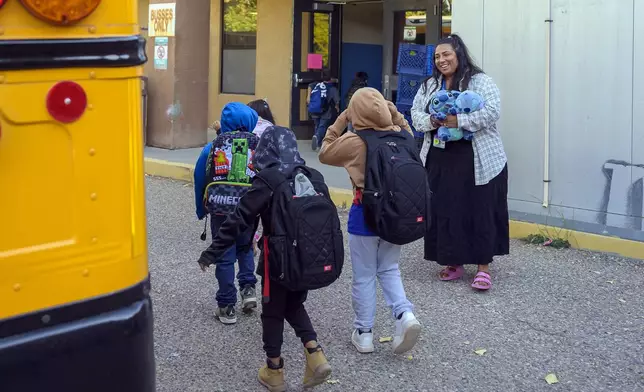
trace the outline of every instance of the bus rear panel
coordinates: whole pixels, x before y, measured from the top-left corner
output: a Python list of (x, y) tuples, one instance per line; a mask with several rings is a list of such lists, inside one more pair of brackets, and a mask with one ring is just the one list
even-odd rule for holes
[(60, 2), (45, 2), (38, 0), (0, 0), (0, 196), (0, 383), (2, 391), (60, 390), (71, 391), (154, 391), (153, 325), (149, 286), (144, 191), (141, 92), (142, 65), (146, 62), (145, 39), (140, 36), (137, 21), (137, 0), (71, 0)]

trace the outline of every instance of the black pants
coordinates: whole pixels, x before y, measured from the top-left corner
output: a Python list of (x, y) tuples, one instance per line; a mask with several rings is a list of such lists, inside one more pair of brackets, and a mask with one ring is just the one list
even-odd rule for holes
[(431, 226), (425, 235), (424, 258), (445, 266), (457, 266), (469, 264), (484, 265), (491, 263), (494, 256), (509, 255), (509, 221), (507, 195), (508, 191), (508, 171), (507, 166), (493, 179), (485, 185), (475, 185), (474, 156), (472, 142), (463, 140), (446, 142), (445, 149), (430, 147), (426, 161), (429, 185), (433, 193), (431, 200)]
[(307, 312), (304, 306), (308, 292), (306, 291), (289, 291), (276, 282), (270, 281), (270, 301), (262, 305), (262, 312), (261, 316), (263, 329), (263, 337), (264, 349), (268, 358), (277, 358), (281, 356), (281, 349), (283, 341), (284, 324), (284, 320), (288, 321), (295, 331), (296, 335), (304, 344), (310, 341), (318, 340)]

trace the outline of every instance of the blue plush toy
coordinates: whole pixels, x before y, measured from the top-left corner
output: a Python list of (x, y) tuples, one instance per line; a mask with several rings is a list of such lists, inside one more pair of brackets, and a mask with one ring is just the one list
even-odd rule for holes
[[(430, 115), (439, 121), (444, 121), (448, 115), (466, 114), (481, 110), (484, 106), (484, 101), (480, 95), (469, 90), (463, 92), (455, 91), (439, 90), (430, 103), (429, 107)], [(438, 129), (437, 136), (438, 139), (445, 142), (450, 141), (455, 141), (463, 139), (468, 140), (472, 140), (473, 136), (472, 132), (458, 128), (448, 128), (443, 126)]]
[[(439, 90), (432, 99), (429, 105), (429, 109), (430, 115), (439, 121), (444, 121), (448, 115), (456, 115), (457, 113), (455, 105), (456, 99), (461, 93), (457, 91)], [(453, 141), (463, 139), (463, 134), (462, 130), (455, 128), (439, 127), (437, 135), (438, 139), (444, 141)]]

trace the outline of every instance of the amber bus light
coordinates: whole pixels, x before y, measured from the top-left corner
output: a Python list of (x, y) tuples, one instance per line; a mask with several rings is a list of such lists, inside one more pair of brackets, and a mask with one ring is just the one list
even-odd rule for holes
[[(67, 0), (54, 2), (47, 0), (20, 0), (24, 7), (34, 15), (48, 22), (61, 25), (65, 25), (72, 24), (81, 20), (93, 13), (102, 0)], [(6, 0), (0, 0), (0, 7)]]

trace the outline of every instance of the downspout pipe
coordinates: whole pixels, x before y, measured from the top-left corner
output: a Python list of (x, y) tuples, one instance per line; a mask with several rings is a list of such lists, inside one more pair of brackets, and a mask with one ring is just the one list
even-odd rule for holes
[(545, 21), (546, 27), (546, 40), (545, 44), (546, 48), (545, 65), (545, 79), (544, 102), (544, 137), (543, 180), (543, 196), (542, 205), (545, 209), (549, 207), (550, 191), (550, 182), (549, 173), (550, 165), (549, 161), (550, 151), (550, 97), (551, 75), (551, 28), (553, 22), (551, 12), (551, 0), (548, 0), (548, 17)]

